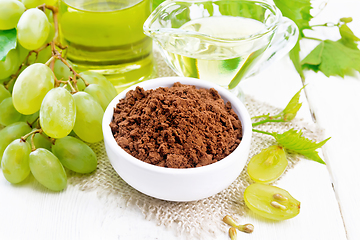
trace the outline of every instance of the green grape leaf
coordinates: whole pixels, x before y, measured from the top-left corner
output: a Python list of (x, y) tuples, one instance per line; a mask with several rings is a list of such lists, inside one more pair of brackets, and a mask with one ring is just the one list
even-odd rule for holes
[(9, 51), (16, 48), (17, 41), (17, 32), (15, 28), (14, 29), (6, 30), (0, 30), (0, 61), (5, 61), (7, 55)]
[(317, 149), (323, 146), (330, 138), (324, 140), (318, 143), (302, 136), (302, 132), (301, 130), (297, 131), (293, 129), (291, 129), (281, 134), (274, 132), (273, 131), (272, 135), (280, 145), (287, 149), (295, 152), (304, 156), (309, 159), (320, 163), (325, 164), (325, 162), (321, 159), (316, 150)]
[(302, 105), (303, 104), (299, 102), (300, 96), (300, 92), (304, 89), (306, 85), (300, 89), (292, 98), (284, 109), (279, 113), (275, 115), (271, 116), (270, 115), (269, 113), (264, 115), (256, 116), (252, 117), (252, 119), (258, 119), (262, 118), (264, 119), (253, 123), (252, 124), (253, 127), (269, 122), (285, 122), (293, 120), (296, 116), (299, 109), (300, 109)]
[(342, 17), (344, 18), (340, 18), (340, 21), (344, 23), (348, 23), (352, 22), (353, 18), (352, 20), (352, 17)]
[(295, 23), (298, 27), (300, 31), (300, 35), (303, 36), (303, 30), (306, 29), (312, 29), (309, 25), (309, 21), (313, 18), (311, 14), (310, 15), (310, 10), (312, 9), (311, 5), (310, 0), (291, 0), (293, 1), (285, 0), (274, 0), (275, 5), (279, 8), (283, 15), (284, 16), (294, 21)]
[(302, 104), (303, 103), (299, 103), (300, 96), (300, 92), (302, 91), (305, 86), (304, 86), (294, 95), (288, 104), (285, 108), (281, 113), (281, 115), (284, 121), (290, 121), (294, 119), (299, 109), (301, 108)]
[(152, 8), (153, 10), (157, 7), (163, 2), (166, 0), (153, 0), (152, 4)]
[(324, 40), (326, 41), (321, 41), (319, 45), (304, 58), (301, 62), (304, 68), (308, 68), (314, 70), (315, 72), (320, 71), (324, 73), (327, 77), (339, 75), (339, 76), (344, 77), (346, 71), (353, 69), (360, 72), (360, 49), (353, 49), (346, 46), (340, 42), (328, 40)]
[(348, 24), (342, 24), (339, 28), (339, 33), (340, 31), (341, 39), (338, 41), (347, 47), (354, 49), (358, 49), (358, 46), (356, 42), (360, 41), (360, 38), (359, 38), (356, 36), (354, 34), (351, 30), (347, 25)]

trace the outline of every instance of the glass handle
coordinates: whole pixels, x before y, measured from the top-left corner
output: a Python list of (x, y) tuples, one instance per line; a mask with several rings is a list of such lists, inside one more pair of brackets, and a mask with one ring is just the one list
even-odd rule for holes
[(269, 46), (259, 60), (258, 64), (249, 73), (246, 77), (254, 75), (260, 71), (262, 71), (268, 67), (274, 62), (283, 57), (294, 47), (298, 39), (299, 33), (298, 27), (296, 25), (293, 21), (285, 17), (283, 17), (281, 22), (274, 36), (272, 41)]

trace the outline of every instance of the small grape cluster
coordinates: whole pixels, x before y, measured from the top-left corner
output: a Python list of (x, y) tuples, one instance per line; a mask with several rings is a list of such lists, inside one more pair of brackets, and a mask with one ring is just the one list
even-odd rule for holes
[(17, 29), (17, 47), (9, 51), (4, 61), (0, 61), (0, 157), (2, 171), (6, 179), (12, 183), (20, 183), (31, 173), (43, 185), (53, 191), (61, 191), (66, 187), (67, 177), (64, 167), (79, 173), (89, 173), (95, 170), (97, 166), (97, 159), (93, 150), (84, 142), (93, 143), (103, 140), (102, 127), (102, 119), (105, 109), (109, 103), (117, 94), (116, 88), (100, 73), (85, 71), (78, 74), (62, 54), (63, 47), (57, 43), (57, 8), (53, 6), (57, 0), (0, 0), (0, 30)]

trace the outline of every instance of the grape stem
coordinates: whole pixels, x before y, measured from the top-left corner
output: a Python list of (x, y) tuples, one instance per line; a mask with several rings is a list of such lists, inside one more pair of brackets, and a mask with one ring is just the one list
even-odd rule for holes
[(45, 4), (41, 4), (43, 5), (39, 5), (37, 8), (45, 12), (46, 8), (45, 9)]
[(283, 119), (271, 119), (271, 117), (267, 118), (269, 119), (265, 119), (261, 121), (253, 123), (252, 126), (254, 127), (265, 123), (272, 122), (285, 122), (285, 120)]
[(63, 46), (58, 42), (58, 34), (59, 30), (58, 25), (58, 14), (59, 12), (57, 7), (44, 4), (41, 5), (37, 7), (39, 8), (39, 9), (45, 12), (45, 9), (52, 11), (53, 15), (54, 26), (55, 30), (55, 34), (53, 40), (53, 41), (55, 40), (58, 47), (62, 49), (63, 49), (67, 48)]
[(34, 141), (34, 138), (35, 134), (39, 133), (40, 134), (53, 144), (54, 142), (54, 140), (49, 137), (43, 135), (43, 131), (40, 127), (40, 129), (36, 129), (27, 134), (20, 138), (21, 140), (21, 141), (25, 142), (28, 137), (31, 136), (31, 146), (33, 152), (34, 150), (35, 152), (36, 148)]
[(62, 57), (61, 55), (57, 55), (57, 58), (63, 62), (73, 73), (75, 78), (74, 77), (73, 81), (75, 85), (77, 81), (76, 82), (76, 77), (78, 77), (83, 80), (86, 86), (90, 85), (89, 84), (82, 76), (78, 74), (70, 64), (63, 58)]
[(37, 61), (39, 52), (47, 48), (50, 44), (51, 43), (47, 43), (45, 44), (41, 47), (38, 49), (30, 51), (27, 57), (27, 58), (30, 57), (31, 54), (33, 53), (37, 54), (36, 55), (34, 62), (35, 62)]
[(72, 86), (71, 81), (73, 81), (73, 78), (71, 77), (69, 77), (69, 80), (67, 82), (69, 85), (73, 93), (79, 92), (78, 91), (78, 89), (76, 84), (73, 84), (75, 85), (75, 89), (74, 86)]
[[(69, 80), (67, 81), (62, 81), (56, 80), (56, 85), (58, 85), (61, 83), (65, 83), (69, 84), (70, 88), (71, 88), (73, 93), (79, 92), (78, 91), (77, 85), (77, 81), (76, 77), (82, 78), (81, 79), (85, 82), (83, 83), (87, 84), (85, 80), (77, 73), (67, 61), (63, 58), (61, 54), (55, 47), (54, 41), (53, 40), (51, 44), (52, 48), (52, 57), (48, 60), (46, 64), (50, 63), (51, 65), (52, 63), (52, 71), (53, 71), (55, 59), (57, 59), (63, 62), (72, 72), (74, 76), (74, 78), (69, 77)], [(72, 82), (73, 84), (70, 83)]]
[[(73, 92), (78, 92), (77, 83), (77, 78), (79, 78), (83, 80), (85, 85), (88, 86), (89, 84), (85, 79), (80, 76), (68, 62), (62, 57), (62, 53), (57, 50), (56, 47), (61, 48), (59, 49), (63, 50), (67, 48), (67, 46), (62, 46), (58, 39), (59, 31), (58, 19), (58, 15), (59, 11), (57, 7), (52, 6), (43, 4), (43, 5), (38, 6), (38, 8), (44, 11), (47, 9), (51, 10), (53, 14), (55, 33), (54, 37), (51, 42), (52, 56), (47, 62), (46, 65), (50, 67), (53, 72), (54, 70), (55, 59), (57, 59), (61, 61), (70, 69), (74, 76), (74, 78), (69, 78), (69, 79), (73, 84), (69, 83), (70, 87), (72, 88)], [(59, 81), (56, 81), (56, 85), (60, 83)]]
[(40, 129), (36, 129), (27, 134), (21, 137), (21, 140), (26, 141), (26, 140), (29, 136), (33, 134), (42, 132), (44, 130)]
[(56, 140), (52, 138), (45, 135), (43, 131), (39, 132), (40, 136), (41, 135), (47, 140), (51, 143), (53, 144), (55, 141)]
[[(74, 84), (75, 92), (78, 92), (77, 83), (77, 77), (81, 79), (87, 87), (89, 84), (82, 76), (78, 74), (75, 70), (61, 55), (59, 51), (58, 52), (54, 46), (53, 48), (53, 56), (64, 63), (70, 70), (73, 73), (74, 77), (75, 78), (71, 78), (70, 76), (70, 79), (73, 83)], [(71, 83), (70, 85), (72, 85)]]
[(32, 151), (35, 151), (36, 149), (34, 141), (34, 137), (36, 133), (40, 133), (44, 130), (40, 129), (35, 129), (37, 130), (34, 130), (27, 134), (22, 137), (21, 136), (21, 141), (26, 142), (26, 140), (30, 135), (32, 136), (31, 139), (31, 147)]
[[(52, 39), (51, 43), (47, 45), (47, 46), (51, 44), (52, 54), (52, 56), (45, 64), (50, 67), (51, 70), (54, 71), (55, 60), (58, 59), (64, 63), (73, 73), (75, 77), (69, 80), (73, 82), (74, 86), (71, 84), (69, 84), (72, 89), (74, 89), (73, 93), (78, 91), (77, 85), (77, 81), (76, 77), (77, 77), (81, 78), (84, 82), (87, 87), (88, 83), (72, 68), (62, 56), (62, 54), (55, 48), (57, 47), (63, 50), (67, 48), (67, 46), (62, 46), (60, 42), (58, 40), (59, 31), (58, 20), (58, 15), (59, 11), (57, 7), (52, 6), (44, 4), (37, 7), (45, 12), (45, 9), (49, 9), (53, 13), (53, 17), (55, 32), (54, 38)], [(54, 85), (58, 85), (60, 82), (56, 80), (56, 84)]]
[(310, 28), (317, 27), (336, 27), (340, 26), (340, 23), (334, 24), (336, 23), (325, 23), (323, 24), (311, 25)]
[(254, 132), (260, 133), (272, 136), (275, 136), (273, 134), (268, 132), (255, 129), (252, 129), (253, 133)]
[(287, 121), (285, 117), (284, 119), (283, 112), (280, 112), (279, 114), (272, 116), (270, 116), (270, 113), (262, 115), (252, 117), (252, 119), (257, 119), (264, 118), (264, 119), (254, 123), (252, 123), (253, 128), (254, 127), (265, 123), (272, 122), (285, 122)]
[[(51, 61), (50, 65), (50, 69), (54, 72), (55, 61), (56, 59), (55, 58)], [(51, 43), (52, 57), (54, 54), (55, 46), (54, 39)]]
[(54, 62), (52, 61), (56, 59), (56, 58), (57, 57), (53, 56), (44, 64), (49, 67), (49, 65), (52, 63), (50, 62)]
[(324, 41), (322, 39), (311, 37), (304, 36), (303, 38), (306, 39), (318, 41)]
[(31, 151), (35, 151), (36, 150), (35, 141), (34, 143), (34, 138), (36, 133), (35, 133), (31, 135)]
[(26, 122), (31, 126), (29, 127), (33, 127), (33, 123), (34, 125), (37, 120), (38, 122), (39, 117), (37, 117), (32, 123)]

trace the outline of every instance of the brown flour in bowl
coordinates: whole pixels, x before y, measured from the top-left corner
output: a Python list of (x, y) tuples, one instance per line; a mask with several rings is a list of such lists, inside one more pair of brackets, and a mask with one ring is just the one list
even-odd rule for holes
[(136, 158), (148, 163), (159, 166), (173, 168), (190, 168), (204, 166), (219, 161), (231, 153), (240, 143), (242, 136), (242, 128), (240, 120), (231, 107), (230, 101), (224, 105), (224, 101), (215, 89), (197, 89), (193, 86), (176, 83), (171, 87), (145, 91), (142, 87), (128, 92), (125, 98), (121, 99), (114, 110), (114, 117), (110, 125), (114, 137), (119, 146)]

